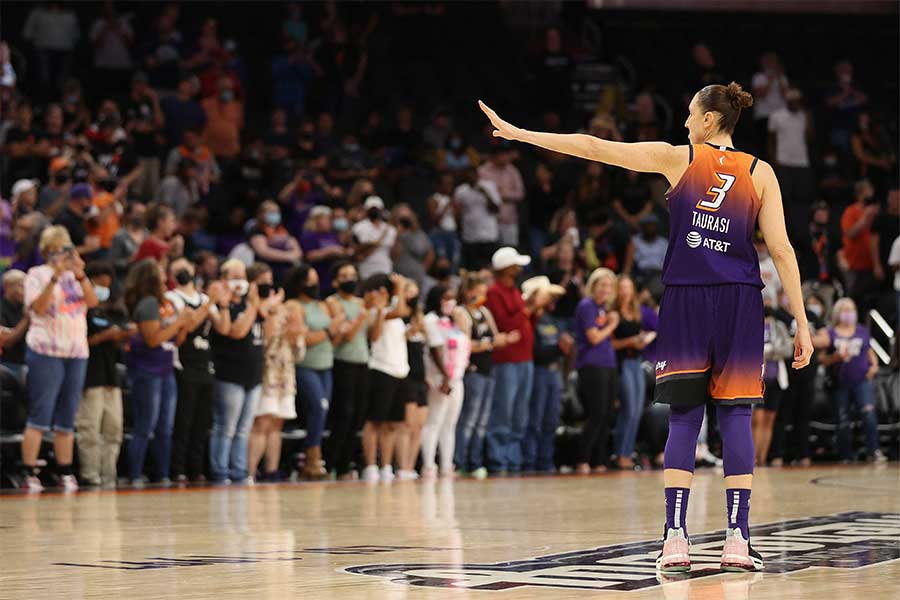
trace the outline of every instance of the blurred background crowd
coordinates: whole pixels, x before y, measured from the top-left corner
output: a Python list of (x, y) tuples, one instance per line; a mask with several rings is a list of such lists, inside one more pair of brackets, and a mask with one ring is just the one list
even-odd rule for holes
[[(252, 7), (201, 3), (41, 3), (5, 3), (0, 46), (0, 265), (2, 271), (1, 444), (4, 486), (92, 485), (180, 480), (251, 481), (291, 476), (384, 479), (445, 475), (648, 468), (658, 464), (666, 435), (666, 407), (652, 404), (655, 329), (667, 232), (666, 180), (494, 139), (474, 102), (481, 97), (518, 125), (548, 131), (581, 131), (618, 141), (686, 141), (682, 123), (691, 95), (705, 84), (739, 80), (756, 98), (734, 136), (739, 149), (772, 162), (781, 183), (788, 228), (798, 256), (809, 318), (820, 354), (806, 370), (790, 370), (792, 319), (765, 243), (757, 242), (767, 310), (766, 401), (753, 416), (758, 464), (897, 458), (900, 430), (896, 332), (900, 310), (900, 192), (898, 188), (897, 29), (877, 16), (822, 16), (814, 29), (795, 30), (803, 15), (787, 15), (774, 26), (761, 15), (745, 15), (746, 30), (717, 45), (698, 34), (722, 16), (671, 14), (663, 30), (629, 13), (592, 11), (581, 3), (265, 3)], [(715, 466), (718, 438), (712, 421), (698, 446), (698, 461)]]

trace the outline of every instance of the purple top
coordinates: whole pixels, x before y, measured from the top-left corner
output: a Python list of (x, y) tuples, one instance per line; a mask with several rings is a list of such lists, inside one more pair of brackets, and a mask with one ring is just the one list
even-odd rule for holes
[[(654, 309), (648, 306), (641, 305), (641, 326), (644, 331), (658, 331), (659, 323), (659, 315)], [(657, 342), (655, 339), (643, 349), (642, 354), (645, 359), (654, 363), (656, 362), (656, 348)]]
[(844, 350), (849, 354), (850, 358), (847, 362), (838, 363), (832, 367), (837, 378), (838, 384), (842, 387), (853, 387), (865, 381), (868, 370), (870, 366), (868, 352), (870, 341), (870, 333), (861, 325), (857, 325), (855, 332), (851, 337), (840, 336), (835, 329), (829, 327), (828, 331), (831, 342), (830, 350), (835, 353)]
[[(161, 376), (170, 375), (174, 370), (174, 356), (177, 348), (172, 340), (167, 341), (154, 348), (150, 347), (139, 332), (130, 337), (127, 364), (129, 368), (140, 370), (152, 375)], [(177, 316), (173, 306), (167, 298), (161, 306), (156, 297), (148, 296), (141, 299), (134, 308), (132, 318), (138, 324), (148, 321), (159, 321), (160, 327), (164, 328), (170, 325)]]
[(591, 345), (588, 341), (586, 334), (587, 330), (593, 327), (601, 328), (607, 325), (607, 311), (596, 304), (592, 298), (584, 298), (577, 306), (575, 314), (575, 322), (574, 327), (577, 352), (576, 368), (589, 367), (605, 367), (616, 368), (617, 364), (615, 352), (612, 346), (611, 337), (608, 337), (599, 344)]
[[(308, 255), (309, 252), (342, 245), (336, 234), (332, 232), (319, 232), (306, 230), (300, 238), (300, 245), (303, 251), (304, 255)], [(331, 267), (334, 262), (334, 258), (329, 258), (316, 261), (306, 261), (313, 265), (319, 276), (321, 291), (326, 292), (331, 290)]]

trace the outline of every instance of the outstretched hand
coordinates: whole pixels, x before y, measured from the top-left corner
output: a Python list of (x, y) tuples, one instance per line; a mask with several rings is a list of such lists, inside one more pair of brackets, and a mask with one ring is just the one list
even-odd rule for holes
[(801, 369), (807, 366), (810, 361), (814, 350), (809, 331), (807, 327), (798, 328), (794, 341), (794, 359), (792, 365), (793, 369)]
[(501, 119), (494, 110), (487, 106), (483, 101), (479, 100), (478, 103), (481, 109), (489, 119), (494, 127), (493, 136), (515, 141), (520, 139), (523, 130)]

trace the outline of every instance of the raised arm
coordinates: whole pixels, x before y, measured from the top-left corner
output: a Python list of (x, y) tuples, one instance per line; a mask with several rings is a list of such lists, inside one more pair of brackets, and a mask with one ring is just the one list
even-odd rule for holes
[(629, 143), (606, 140), (585, 134), (559, 134), (528, 131), (514, 126), (503, 120), (483, 102), (479, 100), (479, 106), (488, 117), (495, 128), (493, 136), (527, 143), (556, 152), (604, 163), (640, 172), (660, 173), (666, 177), (671, 185), (676, 184), (689, 164), (689, 150), (687, 146), (676, 146), (663, 142), (647, 142)]
[(788, 237), (786, 229), (780, 189), (773, 168), (766, 162), (760, 160), (753, 176), (762, 203), (758, 218), (758, 223), (784, 289), (789, 299), (790, 311), (798, 324), (794, 340), (794, 355), (793, 368), (800, 369), (808, 365), (813, 351), (801, 288), (801, 280), (796, 256)]

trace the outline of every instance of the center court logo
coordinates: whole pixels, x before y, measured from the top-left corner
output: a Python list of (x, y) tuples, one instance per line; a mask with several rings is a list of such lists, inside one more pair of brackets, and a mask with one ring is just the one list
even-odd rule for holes
[[(509, 562), (460, 564), (456, 563), (379, 564), (347, 567), (342, 572), (385, 578), (394, 583), (426, 587), (503, 591), (525, 586), (551, 588), (621, 591), (634, 591), (660, 586), (654, 563), (661, 546), (658, 539), (575, 551)], [(765, 557), (767, 573), (790, 573), (813, 568), (854, 569), (900, 559), (900, 514), (864, 512), (846, 513), (778, 522), (752, 528), (753, 546)], [(724, 531), (692, 536), (691, 556), (693, 560), (692, 579), (720, 574), (719, 564)]]
[(699, 247), (703, 240), (702, 236), (696, 231), (692, 231), (687, 234), (686, 240), (688, 247), (695, 248)]

